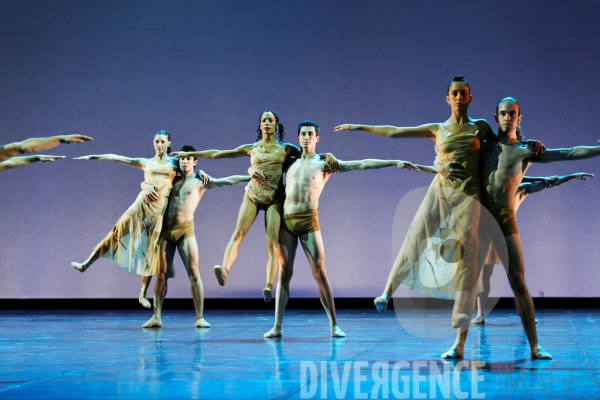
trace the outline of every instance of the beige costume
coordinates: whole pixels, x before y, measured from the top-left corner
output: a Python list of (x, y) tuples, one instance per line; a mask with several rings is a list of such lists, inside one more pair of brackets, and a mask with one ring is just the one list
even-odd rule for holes
[(283, 165), (286, 155), (285, 146), (279, 145), (276, 150), (267, 152), (264, 147), (260, 142), (256, 142), (249, 153), (251, 158), (251, 166), (259, 170), (264, 174), (266, 179), (262, 182), (252, 179), (246, 186), (246, 193), (250, 200), (259, 205), (268, 205), (278, 202), (283, 202), (285, 195), (285, 189), (283, 183)]
[[(478, 232), (480, 213), (480, 190), (478, 166), (482, 136), (477, 128), (461, 133), (451, 133), (440, 124), (441, 135), (436, 144), (437, 159), (440, 163), (459, 162), (469, 176), (462, 182), (448, 179), (439, 174), (435, 176), (420, 207), (412, 222), (387, 282), (395, 290), (399, 284), (432, 297), (454, 299), (455, 291), (471, 291), (476, 289), (479, 276)], [(406, 276), (401, 282), (397, 282), (402, 276)]]
[(144, 175), (146, 183), (154, 186), (159, 197), (158, 201), (150, 203), (146, 200), (146, 192), (142, 191), (134, 202), (124, 214), (120, 217), (112, 231), (106, 236), (104, 240), (95, 247), (94, 252), (98, 251), (99, 256), (108, 259), (129, 273), (147, 276), (157, 274), (159, 269), (159, 241), (161, 233), (163, 218), (173, 179), (176, 173), (173, 165), (169, 163), (162, 164), (150, 163), (146, 169)]

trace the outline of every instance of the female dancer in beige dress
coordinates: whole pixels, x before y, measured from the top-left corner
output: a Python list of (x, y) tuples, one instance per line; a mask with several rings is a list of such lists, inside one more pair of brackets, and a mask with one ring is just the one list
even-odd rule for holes
[[(190, 152), (174, 152), (173, 156), (186, 157), (190, 156), (213, 159), (249, 156), (251, 160), (251, 166), (248, 171), (252, 179), (246, 187), (246, 191), (239, 211), (238, 218), (234, 232), (226, 248), (222, 264), (214, 266), (214, 273), (220, 285), (225, 285), (228, 273), (237, 256), (238, 248), (255, 220), (260, 209), (265, 211), (266, 240), (268, 259), (266, 267), (266, 284), (262, 291), (264, 301), (268, 303), (271, 299), (272, 289), (277, 271), (279, 234), (284, 196), (285, 192), (283, 182), (283, 166), (291, 157), (300, 157), (301, 151), (296, 145), (283, 142), (284, 128), (279, 119), (278, 115), (272, 110), (266, 110), (260, 115), (257, 140), (255, 143), (242, 145), (232, 150), (210, 150)], [(335, 159), (327, 155), (327, 160), (335, 171)], [(274, 137), (278, 133), (278, 140)]]
[[(77, 160), (96, 160), (118, 162), (144, 171), (145, 181), (142, 186), (146, 188), (140, 192), (136, 200), (119, 219), (111, 232), (94, 249), (88, 259), (82, 263), (72, 262), (72, 266), (81, 272), (85, 272), (100, 256), (108, 259), (128, 272), (144, 276), (150, 276), (158, 273), (159, 263), (159, 239), (162, 227), (163, 215), (167, 205), (167, 201), (177, 167), (169, 155), (171, 142), (169, 133), (161, 129), (154, 136), (154, 146), (156, 153), (153, 158), (129, 158), (112, 154), (87, 156), (75, 158)], [(153, 190), (158, 194), (158, 200), (154, 202), (147, 202), (146, 195)]]
[[(480, 209), (479, 199), (480, 193), (478, 170), (481, 143), (485, 140), (497, 140), (494, 132), (486, 120), (472, 120), (467, 113), (472, 98), (469, 85), (465, 77), (459, 76), (452, 79), (448, 87), (446, 100), (451, 109), (451, 117), (443, 123), (434, 123), (407, 128), (345, 124), (336, 127), (334, 131), (349, 130), (360, 130), (390, 138), (428, 138), (434, 141), (438, 160), (458, 162), (466, 172), (466, 177), (463, 181), (452, 180), (440, 174), (436, 175), (411, 225), (390, 273), (383, 294), (374, 301), (379, 312), (385, 311), (393, 293), (400, 284), (430, 296), (455, 300), (452, 321), (454, 329), (468, 324), (478, 279), (478, 262), (477, 237)], [(443, 257), (444, 246), (432, 248), (433, 238), (442, 244), (452, 237), (456, 238), (454, 243), (461, 243), (465, 254), (449, 268), (450, 262)], [(433, 252), (435, 257), (426, 257)]]

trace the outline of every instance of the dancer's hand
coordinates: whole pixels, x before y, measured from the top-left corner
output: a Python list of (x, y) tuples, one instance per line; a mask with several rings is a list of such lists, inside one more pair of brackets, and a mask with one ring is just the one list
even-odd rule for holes
[(38, 157), (39, 161), (44, 162), (52, 162), (58, 159), (63, 159), (66, 157), (64, 156), (57, 156), (43, 155), (39, 155)]
[(255, 167), (250, 167), (248, 170), (248, 174), (250, 175), (252, 179), (256, 180), (258, 183), (262, 183), (266, 181), (266, 177), (263, 172), (258, 169)]
[(359, 125), (353, 124), (341, 124), (343, 125), (339, 125), (334, 128), (334, 132), (337, 132), (345, 130), (351, 131), (356, 130), (358, 129)]
[(466, 171), (459, 162), (453, 161), (446, 163), (438, 163), (437, 158), (434, 163), (434, 167), (440, 174), (446, 178), (451, 180), (455, 180), (459, 182), (463, 182), (468, 176)]
[(578, 173), (574, 174), (576, 179), (583, 180), (587, 181), (588, 179), (589, 178), (594, 177), (594, 174), (584, 173)]
[(340, 165), (338, 160), (330, 153), (325, 153), (321, 155), (321, 157), (325, 162), (328, 168), (331, 173), (336, 173), (340, 171)]
[(212, 177), (204, 172), (203, 170), (198, 170), (196, 173), (196, 178), (200, 180), (205, 185), (206, 185), (211, 181)]
[(90, 160), (91, 158), (91, 156), (83, 156), (79, 157), (73, 158), (75, 160)]
[(399, 168), (407, 169), (410, 170), (414, 170), (418, 172), (420, 172), (420, 168), (415, 165), (412, 163), (411, 162), (398, 160), (396, 163)]
[(181, 151), (174, 151), (176, 152), (171, 152), (170, 154), (172, 157), (183, 158), (187, 157), (189, 154), (189, 152)]
[(146, 200), (150, 203), (156, 202), (160, 199), (159, 198), (156, 187), (150, 184), (143, 184), (144, 186), (144, 190), (146, 193)]
[(88, 141), (92, 141), (93, 139), (94, 138), (88, 136), (82, 135), (65, 135), (61, 136), (61, 142), (68, 144), (75, 143), (82, 143)]

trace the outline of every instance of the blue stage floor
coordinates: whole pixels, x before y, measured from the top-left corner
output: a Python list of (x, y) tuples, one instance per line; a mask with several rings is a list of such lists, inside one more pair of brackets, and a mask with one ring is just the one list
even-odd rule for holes
[[(205, 317), (214, 326), (209, 329), (194, 329), (194, 312), (166, 310), (162, 330), (145, 331), (140, 328), (150, 315), (147, 310), (133, 311), (0, 311), (0, 399), (89, 399), (129, 398), (142, 399), (203, 399), (374, 398), (373, 390), (380, 399), (387, 387), (389, 397), (420, 398), (475, 398), (479, 394), (489, 399), (508, 398), (596, 398), (600, 396), (600, 310), (542, 310), (537, 312), (540, 342), (555, 358), (551, 361), (530, 361), (528, 345), (515, 310), (496, 310), (488, 317), (486, 327), (471, 327), (464, 363), (443, 363), (438, 356), (452, 344), (453, 338), (429, 340), (413, 336), (402, 329), (393, 311), (383, 314), (367, 310), (339, 311), (339, 325), (349, 335), (343, 339), (331, 339), (326, 316), (322, 310), (290, 311), (286, 314), (283, 339), (264, 340), (262, 334), (272, 327), (273, 313), (261, 311), (207, 311)], [(486, 363), (478, 366), (473, 369), (474, 361)]]

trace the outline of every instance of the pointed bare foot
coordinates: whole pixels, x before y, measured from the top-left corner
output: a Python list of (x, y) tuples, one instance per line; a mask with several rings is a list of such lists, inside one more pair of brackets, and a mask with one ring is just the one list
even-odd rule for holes
[(224, 286), (226, 282), (227, 278), (227, 273), (228, 273), (226, 268), (218, 265), (215, 265), (213, 269), (214, 274), (220, 286)]
[(331, 328), (331, 336), (334, 337), (344, 337), (347, 335), (336, 325), (332, 327)]
[(142, 328), (158, 328), (162, 327), (162, 324), (160, 319), (155, 316), (152, 316), (147, 322), (142, 325)]
[(262, 289), (262, 293), (263, 297), (265, 303), (269, 303), (271, 301), (272, 295), (272, 285), (268, 284), (267, 285), (266, 287)]
[(150, 309), (152, 306), (148, 299), (147, 299), (142, 295), (140, 295), (139, 299), (139, 303), (144, 307), (148, 309)]
[(282, 329), (274, 327), (272, 329), (263, 335), (265, 339), (266, 338), (271, 338), (282, 337), (283, 332)]
[(90, 266), (83, 263), (72, 262), (71, 265), (72, 266), (77, 270), (83, 273), (84, 271), (85, 273), (86, 269)]
[(206, 321), (203, 317), (200, 317), (196, 319), (195, 327), (198, 328), (210, 328), (211, 326), (211, 324)]
[(374, 303), (376, 307), (379, 312), (385, 312), (387, 309), (388, 304), (389, 300), (387, 296), (388, 295), (383, 294), (382, 296), (378, 297), (374, 300)]
[(470, 319), (468, 314), (458, 314), (458, 318), (453, 316), (452, 321), (452, 327), (455, 329), (462, 327), (463, 327), (468, 324)]
[(471, 324), (478, 325), (484, 325), (485, 323), (484, 317), (477, 315), (471, 322)]
[(538, 344), (536, 347), (536, 352), (532, 351), (531, 357), (534, 359), (551, 360), (552, 356), (542, 348), (542, 346)]
[(449, 349), (449, 350), (441, 355), (442, 360), (443, 359), (458, 359), (463, 358), (464, 354), (464, 349), (461, 347), (454, 345)]

